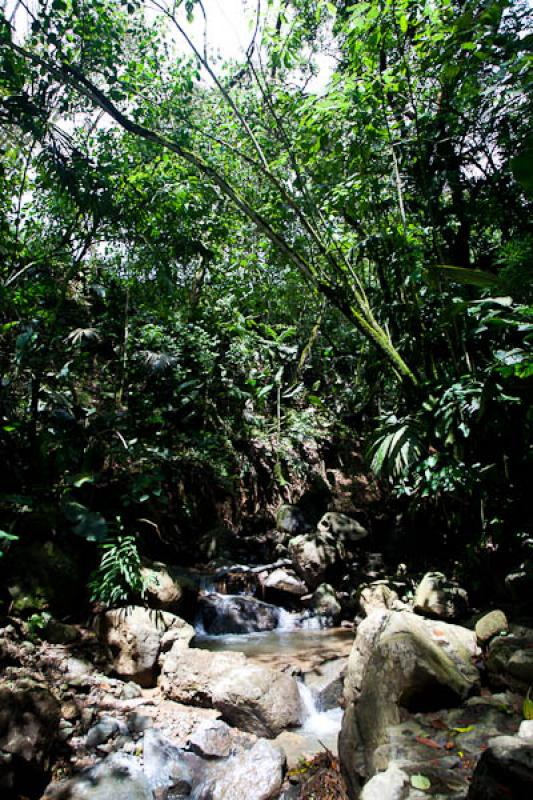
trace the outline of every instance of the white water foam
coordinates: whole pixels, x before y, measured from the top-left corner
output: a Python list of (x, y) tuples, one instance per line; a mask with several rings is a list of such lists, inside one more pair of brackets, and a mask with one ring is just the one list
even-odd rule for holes
[(340, 707), (321, 712), (317, 706), (315, 698), (310, 688), (302, 681), (298, 681), (298, 687), (302, 709), (303, 716), (302, 723), (302, 732), (316, 736), (317, 739), (335, 736), (340, 731), (343, 713)]

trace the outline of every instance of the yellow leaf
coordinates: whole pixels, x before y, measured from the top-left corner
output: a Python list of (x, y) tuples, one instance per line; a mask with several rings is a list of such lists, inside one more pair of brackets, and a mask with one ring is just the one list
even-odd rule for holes
[(457, 727), (453, 729), (455, 732), (460, 733), (466, 733), (471, 731), (474, 729), (474, 725), (470, 725), (466, 727)]

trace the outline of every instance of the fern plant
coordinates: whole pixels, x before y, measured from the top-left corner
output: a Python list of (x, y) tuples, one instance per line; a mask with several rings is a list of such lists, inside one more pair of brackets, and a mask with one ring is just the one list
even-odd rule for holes
[(92, 574), (89, 586), (91, 593), (91, 599), (109, 606), (138, 597), (144, 597), (148, 585), (142, 574), (142, 566), (135, 535), (129, 534), (122, 534), (100, 545), (102, 552), (100, 563), (96, 571)]

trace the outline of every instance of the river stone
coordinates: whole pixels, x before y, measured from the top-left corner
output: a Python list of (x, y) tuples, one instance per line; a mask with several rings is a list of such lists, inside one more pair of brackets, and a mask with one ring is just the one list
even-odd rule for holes
[(318, 531), (322, 533), (330, 533), (346, 542), (355, 542), (368, 536), (368, 531), (358, 522), (345, 514), (338, 512), (327, 512), (320, 520), (317, 526)]
[(509, 624), (506, 616), (502, 610), (494, 610), (482, 616), (476, 623), (475, 630), (478, 641), (482, 644), (488, 643), (493, 637), (503, 633), (507, 633), (509, 629)]
[(248, 750), (241, 751), (218, 764), (208, 772), (209, 776), (201, 786), (196, 788), (194, 794), (195, 800), (273, 800), (278, 797), (282, 785), (285, 757), (281, 749), (268, 741), (261, 739)]
[(296, 571), (307, 585), (312, 589), (316, 588), (323, 581), (328, 569), (335, 564), (339, 557), (335, 540), (330, 534), (320, 535), (302, 535), (292, 538), (288, 544), (289, 553)]
[(124, 754), (113, 754), (93, 767), (85, 770), (75, 777), (69, 780), (49, 786), (42, 800), (153, 800), (153, 795), (148, 782), (138, 762), (134, 757)]
[(299, 691), (295, 680), (287, 674), (281, 673), (259, 666), (247, 664), (246, 666), (229, 671), (215, 683), (213, 694), (213, 705), (230, 724), (250, 733), (269, 738), (275, 737), (284, 729), (297, 726), (301, 718), (301, 707)]
[(185, 606), (192, 606), (198, 593), (198, 589), (193, 582), (184, 577), (176, 578), (172, 576), (167, 566), (163, 563), (145, 561), (141, 569), (141, 573), (146, 585), (145, 596), (146, 601), (150, 607), (175, 613), (183, 611)]
[(132, 680), (144, 687), (154, 686), (155, 680), (155, 672), (163, 635), (171, 628), (179, 632), (180, 641), (186, 644), (190, 642), (195, 633), (194, 629), (182, 619), (168, 612), (156, 611), (134, 606), (130, 606), (108, 611), (100, 615), (96, 621), (96, 628), (99, 638), (110, 647), (113, 657), (113, 669), (123, 680)]
[(465, 615), (468, 609), (468, 597), (466, 591), (447, 579), (443, 573), (437, 572), (428, 572), (423, 578), (416, 590), (414, 601), (414, 610), (421, 614), (433, 616), (441, 619), (452, 620)]
[[(351, 701), (344, 716), (339, 742), (339, 750), (342, 766), (355, 795), (358, 789), (362, 774), (371, 775), (374, 769), (374, 752), (385, 740), (390, 726), (399, 724), (405, 711), (428, 711), (455, 705), (468, 696), (479, 683), (479, 675), (472, 663), (472, 656), (476, 649), (475, 634), (465, 629), (454, 630), (459, 626), (434, 623), (407, 612), (376, 613), (378, 624), (371, 631), (373, 643), (365, 666), (356, 659), (357, 681), (362, 680), (357, 706)], [(361, 774), (360, 757), (361, 750), (365, 755), (365, 769)], [(355, 638), (354, 648), (358, 654), (362, 651)], [(347, 695), (354, 698), (352, 687)], [(473, 651), (469, 651), (469, 642)]]
[(294, 679), (287, 675), (248, 662), (244, 654), (234, 652), (218, 653), (192, 648), (185, 648), (178, 642), (163, 661), (160, 683), (163, 694), (177, 702), (215, 708), (220, 711), (225, 720), (236, 727), (259, 736), (275, 737), (282, 729), (299, 725), (301, 712), (298, 688)]
[(34, 794), (38, 786), (42, 792), (46, 780), (46, 773), (49, 769), (51, 753), (59, 735), (60, 713), (60, 703), (46, 686), (30, 679), (0, 682), (0, 752), (5, 755), (0, 764), (0, 787), (11, 788), (21, 794)]
[(468, 800), (523, 800), (533, 797), (533, 742), (518, 737), (500, 736), (491, 740), (487, 749), (483, 752), (475, 770), (468, 795)]
[(211, 594), (200, 597), (198, 604), (198, 618), (207, 634), (241, 634), (274, 630), (278, 626), (280, 613), (277, 607), (248, 596)]
[(252, 746), (256, 742), (256, 737), (233, 728), (221, 720), (208, 720), (198, 727), (190, 737), (188, 744), (190, 750), (205, 759), (222, 759), (234, 754), (239, 748)]

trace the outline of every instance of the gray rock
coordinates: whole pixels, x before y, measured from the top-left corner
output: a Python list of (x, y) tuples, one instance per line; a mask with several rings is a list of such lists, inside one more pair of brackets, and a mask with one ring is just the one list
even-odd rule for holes
[(533, 797), (533, 742), (518, 737), (500, 736), (491, 740), (488, 749), (483, 752), (475, 770), (468, 795), (468, 800), (501, 800), (505, 798), (511, 800), (523, 800)]
[(177, 577), (172, 575), (167, 566), (162, 563), (145, 561), (141, 571), (142, 576), (146, 583), (145, 599), (150, 607), (176, 613), (184, 610), (185, 606), (192, 606), (198, 593), (198, 589), (192, 581), (183, 576)]
[(279, 568), (269, 574), (263, 582), (263, 586), (266, 599), (277, 599), (285, 597), (289, 599), (299, 598), (306, 594), (308, 590), (304, 582), (295, 575), (294, 570)]
[(153, 720), (149, 717), (137, 711), (133, 711), (128, 714), (127, 721), (128, 730), (133, 734), (137, 734), (142, 733), (153, 726)]
[(98, 747), (106, 742), (121, 731), (121, 727), (118, 721), (109, 717), (99, 722), (88, 731), (85, 741), (85, 746), (90, 749)]
[(296, 536), (288, 542), (288, 548), (294, 567), (297, 573), (312, 590), (323, 582), (329, 568), (335, 564), (340, 555), (344, 555), (344, 551), (339, 555), (337, 543), (331, 534), (312, 534)]
[(405, 772), (396, 764), (392, 762), (387, 769), (371, 778), (365, 785), (360, 795), (360, 800), (403, 800), (405, 797), (405, 790), (409, 785), (409, 775)]
[(388, 610), (401, 610), (407, 608), (406, 604), (401, 602), (396, 591), (391, 588), (385, 581), (376, 581), (359, 588), (358, 593), (358, 604), (363, 614), (367, 616), (373, 611), (377, 609)]
[(468, 597), (466, 591), (447, 579), (443, 573), (437, 572), (428, 572), (423, 578), (416, 591), (414, 601), (414, 608), (417, 613), (433, 616), (442, 619), (451, 620), (459, 618), (465, 615), (468, 609)]
[(194, 629), (180, 618), (167, 612), (150, 610), (140, 607), (130, 606), (105, 612), (97, 617), (96, 628), (99, 638), (110, 648), (114, 655), (113, 668), (120, 677), (134, 681), (144, 687), (153, 686), (155, 682), (155, 671), (160, 650), (162, 635), (171, 628), (177, 630), (181, 641), (187, 645), (195, 634)]
[(151, 789), (171, 787), (177, 792), (184, 794), (189, 794), (193, 784), (193, 779), (184, 752), (162, 736), (160, 732), (152, 728), (144, 732), (143, 749), (144, 772)]
[(512, 625), (508, 635), (495, 637), (489, 643), (486, 660), (486, 665), (491, 681), (494, 685), (508, 687), (516, 691), (525, 692), (533, 682), (533, 630)]
[(331, 533), (336, 537), (342, 539), (345, 543), (358, 541), (368, 536), (368, 530), (358, 522), (345, 514), (337, 512), (327, 512), (319, 521), (317, 528), (321, 533)]
[(339, 658), (324, 663), (317, 667), (313, 670), (304, 674), (304, 683), (310, 688), (316, 703), (318, 710), (325, 711), (338, 707), (342, 701), (344, 681), (348, 663), (348, 658)]
[[(415, 712), (443, 708), (456, 704), (467, 697), (479, 684), (479, 675), (472, 663), (472, 655), (476, 652), (475, 633), (443, 622), (434, 623), (407, 612), (376, 612), (364, 621), (371, 627), (373, 616), (377, 616), (376, 627), (370, 629), (372, 644), (369, 654), (363, 650), (366, 663), (360, 663), (361, 645), (355, 642), (357, 681), (361, 681), (358, 702), (354, 705), (353, 680), (348, 691), (350, 701), (344, 716), (339, 742), (339, 752), (343, 769), (355, 794), (359, 787), (362, 775), (371, 775), (375, 769), (374, 759), (377, 748), (385, 741), (389, 727), (400, 723), (404, 710)], [(364, 752), (364, 766), (361, 772), (360, 752)]]
[(279, 618), (279, 608), (248, 596), (234, 595), (210, 594), (200, 597), (198, 604), (198, 619), (206, 633), (216, 635), (229, 633), (238, 634), (273, 630), (278, 626)]
[(77, 776), (67, 781), (49, 786), (42, 800), (111, 800), (153, 800), (153, 795), (147, 780), (143, 773), (138, 761), (134, 757), (124, 754), (114, 754), (92, 767), (83, 771)]
[(475, 630), (478, 641), (482, 644), (488, 643), (493, 637), (509, 631), (509, 624), (506, 616), (502, 610), (494, 610), (482, 616), (476, 623)]
[(163, 693), (168, 697), (178, 702), (216, 708), (227, 722), (243, 730), (261, 736), (274, 737), (284, 728), (299, 725), (301, 709), (298, 689), (295, 680), (287, 675), (248, 662), (243, 654), (234, 652), (218, 653), (192, 648), (184, 648), (178, 644), (174, 646), (164, 661), (160, 682)]
[(285, 763), (285, 757), (280, 748), (264, 740), (260, 740), (248, 750), (242, 751), (218, 764), (209, 772), (209, 776), (201, 786), (195, 789), (195, 800), (273, 800), (278, 797), (281, 788)]
[(221, 720), (211, 720), (204, 723), (194, 731), (189, 740), (189, 749), (204, 759), (218, 759), (225, 758), (236, 753), (239, 748), (249, 747), (255, 743), (256, 737), (234, 729)]

